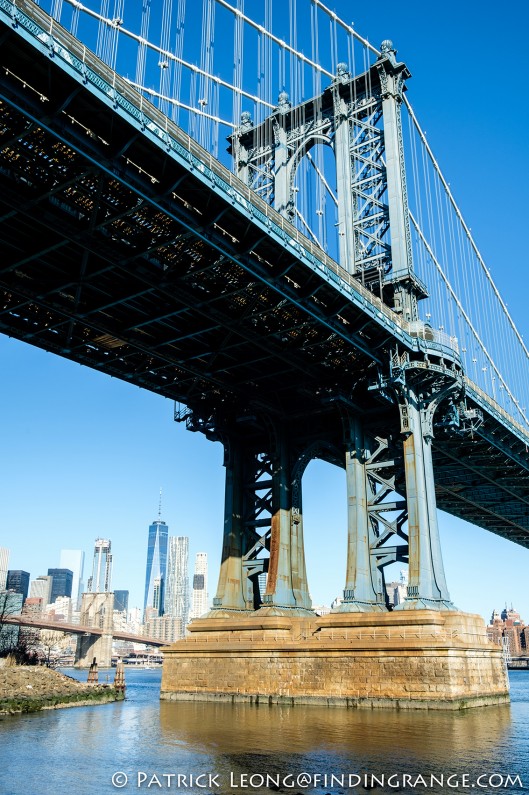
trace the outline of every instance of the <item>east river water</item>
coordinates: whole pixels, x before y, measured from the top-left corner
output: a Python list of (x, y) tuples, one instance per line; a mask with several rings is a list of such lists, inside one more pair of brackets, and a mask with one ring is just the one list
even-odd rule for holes
[(419, 793), (432, 792), (529, 793), (529, 671), (511, 672), (511, 706), (479, 708), (462, 713), (381, 710), (369, 711), (334, 708), (261, 706), (202, 703), (168, 703), (159, 701), (160, 670), (126, 670), (127, 700), (121, 703), (47, 711), (32, 715), (4, 717), (0, 720), (0, 795), (108, 795), (115, 793), (158, 792), (229, 795), (260, 795), (271, 792), (325, 794), (379, 792)]

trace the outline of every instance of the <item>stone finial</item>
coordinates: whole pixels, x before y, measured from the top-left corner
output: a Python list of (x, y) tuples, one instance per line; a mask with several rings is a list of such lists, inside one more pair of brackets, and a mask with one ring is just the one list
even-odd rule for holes
[(348, 82), (351, 78), (351, 74), (348, 69), (348, 64), (344, 62), (337, 63), (336, 72), (337, 80), (343, 83)]

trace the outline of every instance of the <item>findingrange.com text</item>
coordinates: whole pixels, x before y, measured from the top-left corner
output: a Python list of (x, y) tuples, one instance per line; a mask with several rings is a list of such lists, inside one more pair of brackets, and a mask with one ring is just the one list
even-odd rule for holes
[(296, 774), (244, 773), (230, 773), (226, 778), (217, 774), (201, 774), (159, 773), (140, 771), (129, 773), (118, 771), (112, 775), (112, 783), (115, 788), (149, 789), (153, 790), (166, 789), (204, 791), (212, 792), (223, 787), (230, 787), (234, 793), (268, 788), (276, 791), (297, 789), (314, 790), (338, 788), (351, 789), (362, 787), (366, 789), (380, 788), (400, 790), (404, 788), (421, 790), (434, 789), (458, 790), (467, 789), (497, 790), (518, 788), (523, 791), (524, 785), (520, 775), (512, 775), (497, 773), (486, 773), (475, 776), (468, 774), (411, 774), (405, 773), (373, 774), (369, 773), (319, 774), (305, 772)]

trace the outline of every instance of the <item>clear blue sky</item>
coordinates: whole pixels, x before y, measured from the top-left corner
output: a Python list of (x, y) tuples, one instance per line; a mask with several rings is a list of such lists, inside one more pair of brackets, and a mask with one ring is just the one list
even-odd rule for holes
[[(131, 590), (131, 605), (142, 605), (148, 525), (157, 516), (159, 487), (163, 487), (163, 515), (172, 533), (190, 536), (191, 567), (195, 551), (207, 551), (210, 559), (210, 596), (214, 596), (222, 535), (224, 474), (221, 448), (173, 423), (171, 402), (0, 335), (1, 389), (0, 544), (11, 549), (10, 567), (28, 570), (34, 578), (59, 563), (60, 548), (84, 548), (88, 567), (95, 537), (111, 537), (114, 556), (113, 587)], [(377, 45), (389, 36), (413, 73), (408, 95), (465, 216), (522, 333), (529, 334), (526, 294), (529, 287), (527, 246), (523, 243), (528, 204), (529, 155), (526, 141), (529, 113), (520, 88), (526, 59), (521, 32), (527, 29), (529, 12), (525, 3), (511, 3), (497, 15), (494, 3), (449, 1), (427, 7), (423, 2), (355, 4), (342, 0), (330, 5), (359, 31)], [(443, 514), (440, 522), (447, 577), (453, 600), (462, 609), (489, 616), (492, 610), (512, 602), (529, 623), (529, 598), (526, 585), (529, 551)], [(315, 461), (308, 468), (304, 484), (304, 510), (310, 587), (315, 603), (330, 602), (343, 588), (345, 549), (345, 485), (342, 471)]]

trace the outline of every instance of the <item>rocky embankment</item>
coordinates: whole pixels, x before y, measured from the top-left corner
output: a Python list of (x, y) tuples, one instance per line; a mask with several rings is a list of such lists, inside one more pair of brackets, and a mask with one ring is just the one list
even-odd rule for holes
[(122, 699), (124, 694), (110, 685), (96, 685), (80, 682), (58, 672), (41, 666), (0, 666), (0, 715), (34, 712), (44, 709), (49, 709), (105, 703)]

